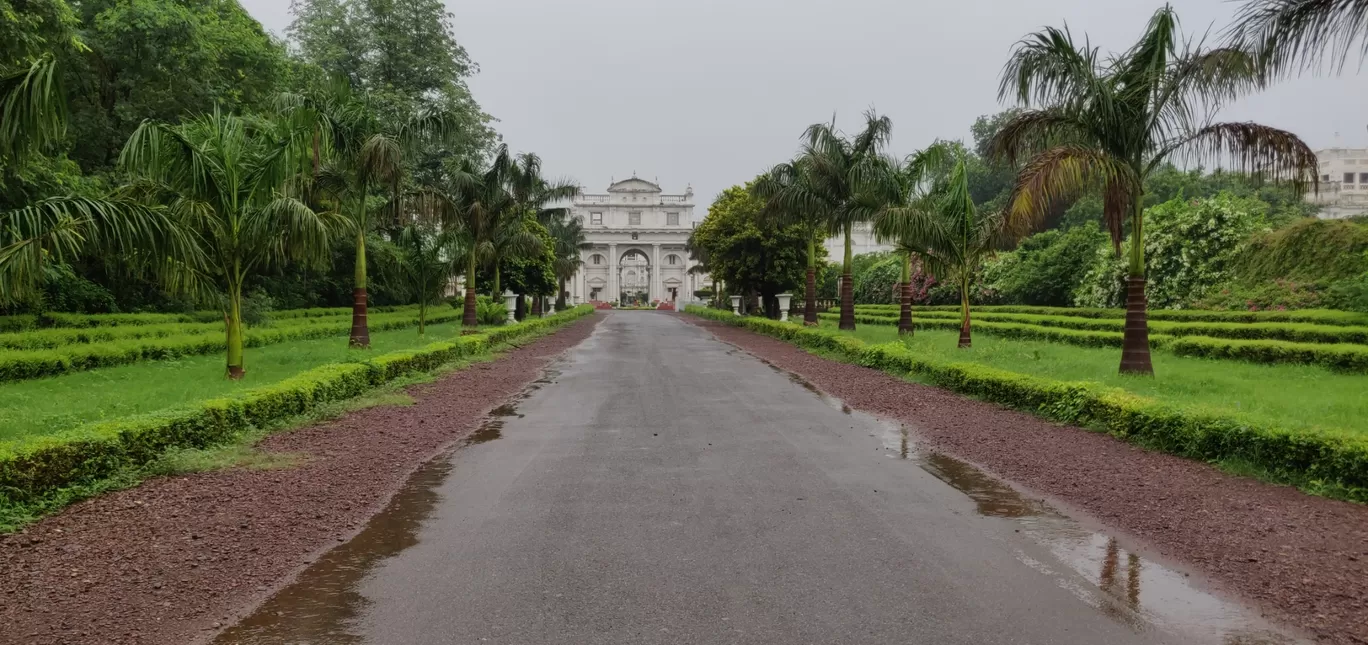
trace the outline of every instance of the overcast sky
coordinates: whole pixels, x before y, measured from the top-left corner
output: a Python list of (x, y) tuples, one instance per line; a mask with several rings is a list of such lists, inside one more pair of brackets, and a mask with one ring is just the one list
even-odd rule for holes
[[(1045, 25), (1064, 25), (1106, 50), (1121, 50), (1133, 43), (1160, 2), (1145, 0), (688, 0), (448, 0), (458, 39), (482, 69), (469, 83), (482, 107), (499, 120), (495, 126), (514, 150), (540, 153), (550, 174), (574, 178), (590, 192), (601, 192), (613, 178), (657, 178), (667, 192), (680, 192), (691, 182), (700, 205), (696, 216), (701, 220), (712, 197), (730, 185), (742, 183), (795, 153), (802, 129), (835, 113), (841, 126), (855, 130), (862, 111), (872, 105), (894, 123), (893, 152), (904, 155), (939, 138), (968, 138), (974, 118), (1004, 108), (997, 100), (998, 76), (1014, 42)], [(1222, 120), (1254, 120), (1298, 133), (1314, 148), (1368, 146), (1368, 71), (1291, 81), (1225, 109)], [(1173, 0), (1186, 32), (1199, 34), (1211, 28), (1213, 41), (1240, 5), (1222, 0)], [(290, 20), (287, 0), (239, 0), (269, 29), (282, 35)]]

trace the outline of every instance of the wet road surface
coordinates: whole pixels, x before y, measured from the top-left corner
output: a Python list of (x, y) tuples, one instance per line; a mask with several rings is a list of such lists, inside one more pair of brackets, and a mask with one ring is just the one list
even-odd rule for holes
[(1042, 644), (1211, 643), (1224, 645), (1301, 642), (1257, 619), (1258, 614), (1206, 591), (1182, 573), (1143, 557), (1106, 532), (1094, 531), (951, 457), (918, 452), (914, 432), (853, 411), (802, 381), (733, 348), (671, 314), (617, 311), (516, 402), (500, 408), (466, 444), (421, 470), (362, 534), (324, 557), (247, 619), (219, 637), (217, 643), (560, 644), (1038, 643)]

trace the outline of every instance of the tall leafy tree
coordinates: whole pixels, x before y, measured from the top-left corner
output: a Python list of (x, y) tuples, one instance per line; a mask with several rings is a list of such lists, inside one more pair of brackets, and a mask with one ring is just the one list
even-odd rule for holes
[(573, 278), (583, 265), (582, 250), (587, 246), (586, 238), (581, 220), (573, 217), (565, 217), (552, 220), (548, 230), (554, 242), (554, 251), (555, 261), (553, 269), (558, 283), (555, 307), (559, 310), (566, 309), (566, 283)]
[(750, 184), (743, 186), (734, 186), (722, 192), (711, 205), (707, 216), (691, 235), (692, 247), (706, 249), (709, 271), (715, 279), (723, 280), (734, 295), (759, 296), (768, 314), (777, 315), (777, 295), (792, 289), (801, 283), (805, 274), (808, 233), (802, 226), (783, 223), (774, 218), (764, 216), (765, 202), (755, 195)]
[(455, 38), (453, 18), (441, 0), (292, 0), (291, 6), (294, 19), (288, 33), (299, 46), (304, 59), (321, 67), (328, 74), (345, 76), (372, 96), (383, 118), (399, 117), (420, 109), (435, 109), (457, 116), (456, 140), (451, 143), (448, 151), (453, 157), (484, 156), (497, 137), (490, 125), (493, 118), (483, 112), (471, 96), (465, 80), (479, 70)]
[(453, 266), (459, 266), (461, 257), (465, 253), (458, 232), (453, 230), (444, 230), (425, 222), (414, 222), (402, 228), (394, 245), (394, 269), (398, 274), (405, 293), (419, 304), (418, 333), (425, 336), (427, 308), (429, 304), (439, 301), (450, 281)]
[(411, 159), (422, 147), (439, 144), (449, 139), (456, 125), (456, 118), (450, 114), (425, 110), (406, 115), (399, 121), (383, 122), (365, 96), (354, 93), (349, 81), (339, 77), (325, 87), (308, 94), (284, 96), (282, 101), (290, 117), (311, 124), (310, 146), (316, 188), (337, 205), (337, 209), (349, 222), (355, 241), (355, 269), (353, 295), (353, 322), (349, 342), (353, 348), (369, 348), (366, 240), (383, 219), (402, 227), (404, 183)]
[(804, 325), (815, 327), (818, 323), (816, 302), (817, 294), (818, 249), (820, 242), (836, 231), (832, 230), (835, 223), (831, 211), (826, 208), (828, 202), (815, 194), (821, 179), (815, 175), (817, 167), (812, 156), (800, 156), (791, 161), (778, 165), (752, 183), (752, 191), (766, 203), (766, 215), (786, 224), (799, 226), (807, 235), (807, 264), (804, 292)]
[(1368, 59), (1368, 0), (1249, 0), (1241, 9), (1228, 33), (1234, 46), (1254, 52), (1263, 67), (1277, 75), (1326, 67), (1339, 72), (1357, 48), (1360, 62)]
[(789, 202), (785, 207), (796, 211), (828, 213), (831, 227), (844, 235), (844, 252), (840, 290), (840, 329), (851, 330), (855, 329), (852, 264), (852, 235), (855, 224), (869, 220), (873, 214), (866, 203), (858, 199), (866, 177), (872, 172), (881, 150), (891, 137), (892, 121), (871, 111), (866, 111), (864, 129), (849, 138), (831, 124), (817, 123), (807, 129), (800, 155), (808, 158), (811, 191), (807, 192), (802, 199)]
[(309, 168), (308, 129), (295, 122), (248, 118), (217, 111), (175, 125), (148, 121), (133, 132), (121, 156), (120, 165), (136, 179), (125, 192), (169, 209), (178, 223), (198, 237), (204, 255), (180, 259), (180, 264), (202, 282), (216, 286), (222, 294), (227, 333), (226, 375), (234, 380), (244, 377), (242, 303), (243, 285), (252, 273), (291, 262), (322, 263), (327, 260), (331, 236), (339, 224), (331, 214), (315, 212), (289, 190)]
[(1012, 217), (1039, 221), (1059, 202), (1096, 187), (1103, 191), (1103, 216), (1118, 251), (1129, 227), (1132, 242), (1129, 250), (1127, 312), (1121, 366), (1122, 373), (1152, 374), (1146, 312), (1143, 213), (1145, 178), (1169, 159), (1179, 157), (1216, 160), (1267, 178), (1290, 180), (1297, 188), (1316, 180), (1317, 159), (1308, 146), (1292, 133), (1254, 123), (1216, 123), (1213, 117), (1224, 103), (1258, 87), (1262, 75), (1252, 54), (1233, 48), (1210, 49), (1183, 39), (1174, 10), (1166, 6), (1155, 13), (1137, 43), (1124, 52), (1104, 58), (1096, 47), (1077, 44), (1067, 29), (1048, 28), (1019, 42), (1002, 75), (1001, 96), (1029, 107), (1001, 127), (990, 146), (994, 154), (1014, 162), (1025, 159), (1008, 204)]

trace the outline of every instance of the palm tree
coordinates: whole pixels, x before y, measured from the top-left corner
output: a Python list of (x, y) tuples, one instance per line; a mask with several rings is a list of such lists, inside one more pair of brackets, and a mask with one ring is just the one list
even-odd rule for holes
[[(283, 95), (279, 101), (285, 112), (311, 125), (310, 144), (316, 189), (337, 204), (337, 210), (348, 220), (355, 239), (355, 260), (353, 302), (353, 322), (348, 344), (354, 348), (369, 348), (366, 237), (378, 223), (377, 216), (386, 216), (393, 223), (400, 224), (402, 186), (409, 158), (422, 146), (445, 141), (454, 133), (455, 116), (445, 112), (422, 110), (408, 115), (396, 124), (384, 123), (366, 97), (355, 94), (346, 78), (338, 78), (323, 87), (305, 95)], [(384, 209), (376, 209), (373, 198), (381, 191), (388, 191), (388, 202)]]
[(514, 161), (505, 146), (500, 146), (492, 161), (483, 168), (468, 160), (462, 161), (459, 167), (449, 172), (444, 184), (423, 186), (418, 199), (418, 209), (424, 216), (439, 221), (446, 230), (460, 231), (465, 249), (466, 289), (462, 326), (473, 328), (478, 326), (475, 277), (478, 265), (492, 266), (493, 274), (491, 293), (496, 299), (500, 296), (499, 263), (505, 257), (537, 254), (544, 251), (541, 241), (528, 225), (530, 215), (520, 207), (512, 189)]
[[(711, 254), (709, 250), (695, 242), (694, 234), (692, 232), (686, 241), (685, 248), (694, 264), (687, 272), (691, 275), (711, 275)], [(720, 308), (723, 302), (722, 281), (714, 276), (713, 283), (713, 301), (712, 305), (716, 308)]]
[(440, 299), (450, 280), (453, 266), (458, 266), (464, 251), (461, 247), (459, 233), (453, 230), (441, 230), (428, 224), (412, 223), (400, 230), (396, 244), (396, 270), (400, 275), (406, 291), (419, 302), (419, 319), (418, 334), (424, 336), (427, 305)]
[[(198, 249), (194, 239), (177, 226), (163, 209), (148, 208), (132, 201), (63, 196), (46, 199), (0, 214), (0, 305), (11, 306), (37, 297), (47, 265), (64, 263), (92, 249), (123, 260), (123, 264), (140, 272), (149, 271), (165, 287), (176, 292), (192, 286), (178, 262), (167, 258), (198, 258)], [(21, 163), (30, 155), (63, 139), (66, 134), (67, 108), (60, 70), (53, 56), (44, 56), (23, 67), (0, 74), (0, 188), (4, 183), (4, 162)]]
[(1357, 46), (1361, 62), (1368, 58), (1368, 0), (1251, 0), (1242, 7), (1228, 33), (1232, 46), (1254, 53), (1263, 68), (1274, 74), (1286, 74), (1297, 70), (1304, 71), (1318, 69), (1325, 63), (1338, 73)]
[(565, 295), (567, 282), (572, 279), (584, 264), (581, 253), (587, 244), (581, 219), (573, 217), (555, 218), (550, 222), (549, 231), (554, 242), (555, 261), (554, 270), (558, 283), (558, 289), (555, 305), (558, 311), (566, 308)]
[[(880, 238), (895, 240), (895, 249), (909, 257), (915, 255), (934, 276), (958, 284), (961, 304), (961, 328), (958, 346), (965, 349), (972, 345), (969, 295), (973, 277), (985, 259), (1023, 228), (1023, 222), (1013, 220), (1010, 211), (982, 212), (976, 207), (970, 194), (965, 151), (959, 146), (940, 142), (915, 155), (906, 168), (893, 167), (900, 181), (894, 183), (909, 190), (897, 205), (885, 207), (876, 218), (875, 227)], [(904, 282), (910, 281), (905, 260)]]
[(202, 257), (182, 258), (183, 267), (206, 282), (213, 282), (223, 291), (227, 341), (227, 375), (234, 380), (244, 377), (242, 312), (242, 285), (252, 273), (293, 261), (309, 262), (322, 266), (327, 260), (333, 233), (340, 224), (331, 213), (317, 213), (286, 189), (308, 170), (307, 131), (291, 124), (231, 115), (218, 111), (189, 119), (178, 125), (145, 121), (131, 136), (120, 157), (120, 165), (136, 179), (124, 192), (166, 206), (179, 224), (197, 236), (204, 251)]
[(816, 212), (828, 214), (830, 227), (844, 234), (844, 252), (840, 291), (840, 329), (851, 330), (855, 329), (852, 266), (852, 237), (854, 224), (870, 219), (874, 213), (858, 197), (867, 177), (871, 172), (881, 149), (891, 136), (891, 121), (870, 110), (865, 112), (865, 129), (848, 139), (831, 124), (817, 123), (807, 129), (801, 155), (808, 158), (809, 167), (806, 173), (811, 190), (805, 191), (800, 199), (788, 200), (784, 207), (797, 212)]
[(1254, 123), (1212, 123), (1221, 104), (1259, 86), (1262, 77), (1251, 54), (1232, 48), (1207, 49), (1182, 39), (1174, 11), (1167, 6), (1156, 12), (1138, 42), (1127, 51), (1105, 58), (1089, 44), (1077, 45), (1067, 29), (1048, 28), (1019, 42), (1004, 70), (999, 94), (1029, 107), (1006, 123), (990, 142), (990, 152), (1014, 162), (1025, 158), (1008, 203), (1012, 219), (1038, 221), (1058, 202), (1097, 186), (1104, 195), (1104, 219), (1119, 252), (1128, 225), (1131, 236), (1127, 284), (1127, 314), (1120, 372), (1152, 375), (1146, 314), (1143, 226), (1144, 179), (1157, 167), (1176, 156), (1224, 163), (1260, 176), (1291, 180), (1297, 189), (1316, 180), (1317, 159), (1311, 149), (1292, 133)]
[[(565, 179), (549, 180), (542, 174), (542, 160), (534, 153), (521, 153), (514, 158), (511, 165), (510, 188), (519, 211), (534, 213), (537, 222), (549, 231), (570, 218), (570, 208), (553, 205), (569, 199), (580, 193), (578, 184)], [(535, 301), (534, 313), (541, 314), (544, 310), (545, 294), (533, 294)], [(537, 247), (525, 246), (517, 249), (512, 255), (517, 256), (524, 253), (535, 254), (540, 252)]]
[(805, 302), (804, 324), (808, 326), (818, 326), (816, 299), (817, 245), (835, 231), (831, 230), (833, 219), (830, 211), (825, 208), (827, 202), (814, 194), (818, 179), (814, 174), (816, 164), (811, 156), (800, 156), (791, 161), (777, 165), (756, 180), (752, 186), (752, 193), (766, 202), (764, 214), (777, 219), (784, 224), (801, 226), (807, 235), (807, 263), (804, 298)]

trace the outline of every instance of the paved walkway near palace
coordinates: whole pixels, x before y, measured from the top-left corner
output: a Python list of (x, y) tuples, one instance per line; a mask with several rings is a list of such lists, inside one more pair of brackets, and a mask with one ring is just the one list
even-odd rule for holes
[(670, 313), (608, 313), (591, 336), (554, 363), (542, 382), (476, 432), (468, 444), (423, 470), (359, 536), (327, 557), (217, 642), (229, 643), (542, 644), (976, 644), (1289, 643), (1246, 609), (1201, 590), (1187, 575), (1141, 556), (1125, 541), (1077, 522), (957, 461), (919, 451), (912, 431), (860, 414)]

